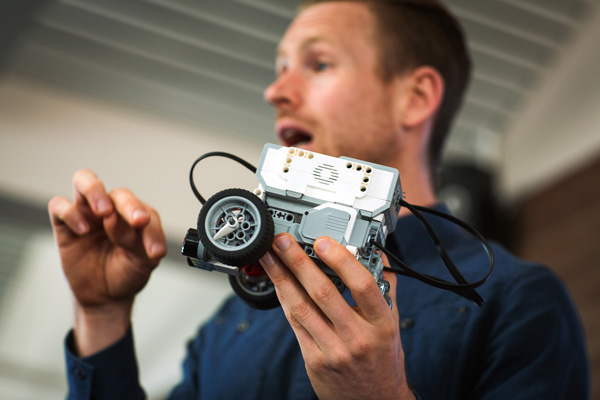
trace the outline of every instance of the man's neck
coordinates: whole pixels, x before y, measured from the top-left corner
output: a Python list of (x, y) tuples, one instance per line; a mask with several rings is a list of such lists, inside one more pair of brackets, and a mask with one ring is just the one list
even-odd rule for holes
[[(402, 186), (402, 190), (404, 194), (404, 200), (413, 205), (427, 206), (428, 207), (434, 205), (437, 201), (433, 187), (431, 175), (428, 168), (421, 166), (420, 168), (417, 163), (409, 163), (409, 165), (405, 165), (398, 168), (400, 176), (400, 181)], [(399, 216), (410, 214), (410, 211), (404, 208), (401, 208)]]

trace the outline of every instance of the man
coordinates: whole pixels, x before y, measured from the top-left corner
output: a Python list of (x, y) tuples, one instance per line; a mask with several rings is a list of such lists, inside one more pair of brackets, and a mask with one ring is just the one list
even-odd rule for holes
[[(351, 292), (343, 296), (289, 235), (281, 233), (260, 262), (275, 285), (282, 308), (266, 311), (250, 309), (233, 296), (189, 343), (182, 382), (171, 392), (172, 399), (300, 399), (529, 398), (586, 398), (588, 389), (587, 363), (580, 324), (562, 284), (545, 268), (520, 262), (495, 245), (496, 271), (479, 291), (489, 302), (479, 309), (461, 297), (404, 277), (383, 273), (391, 285), (392, 309), (388, 307), (370, 273), (340, 245), (327, 238), (319, 238), (313, 247), (321, 259), (339, 275)], [(264, 93), (277, 112), (276, 129), (282, 143), (334, 156), (344, 155), (396, 167), (409, 203), (435, 206), (432, 176), (442, 142), (466, 84), (469, 66), (461, 32), (453, 18), (434, 1), (395, 1), (320, 2), (306, 6), (289, 27), (278, 48), (276, 80)], [(74, 175), (75, 200), (56, 197), (48, 205), (65, 272), (74, 296), (76, 323), (66, 342), (70, 398), (131, 399), (144, 397), (138, 385), (130, 322), (132, 302), (167, 249), (157, 212), (123, 188), (108, 193), (93, 172), (84, 169)], [(389, 248), (410, 265), (435, 275), (440, 262), (414, 217), (401, 216), (395, 234), (388, 238)], [(477, 242), (443, 221), (431, 221), (468, 279), (483, 275), (487, 262)], [(246, 322), (245, 329), (235, 329), (240, 321)]]

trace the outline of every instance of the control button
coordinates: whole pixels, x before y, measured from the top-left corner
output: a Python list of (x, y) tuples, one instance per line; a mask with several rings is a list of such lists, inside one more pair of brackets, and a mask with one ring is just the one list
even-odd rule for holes
[(86, 379), (87, 377), (87, 373), (81, 368), (77, 367), (75, 370), (75, 374), (78, 379), (82, 381)]
[(245, 320), (243, 320), (239, 322), (236, 328), (238, 332), (242, 333), (248, 330), (250, 326), (250, 325), (249, 321)]

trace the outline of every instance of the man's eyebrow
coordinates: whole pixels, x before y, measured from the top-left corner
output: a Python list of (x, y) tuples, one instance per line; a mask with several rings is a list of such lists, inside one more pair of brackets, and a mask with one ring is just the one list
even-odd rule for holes
[[(307, 50), (305, 49), (316, 43), (323, 42), (328, 43), (332, 43), (332, 40), (326, 37), (322, 36), (312, 36), (305, 39), (301, 42), (300, 48), (301, 52)], [(276, 58), (283, 57), (285, 54), (281, 47), (278, 47), (277, 49)]]

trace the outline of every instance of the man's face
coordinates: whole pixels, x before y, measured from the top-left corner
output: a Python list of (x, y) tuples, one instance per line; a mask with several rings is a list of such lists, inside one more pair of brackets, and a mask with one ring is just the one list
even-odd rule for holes
[(378, 51), (375, 43), (374, 20), (371, 12), (364, 4), (333, 2), (314, 5), (300, 13), (288, 29), (280, 43), (276, 64), (277, 78), (265, 91), (265, 98), (276, 110), (276, 132), (283, 145), (299, 147), (337, 157), (343, 155), (374, 162), (391, 164), (397, 150), (399, 123), (397, 101), (393, 85), (384, 83), (377, 73), (378, 63)]

